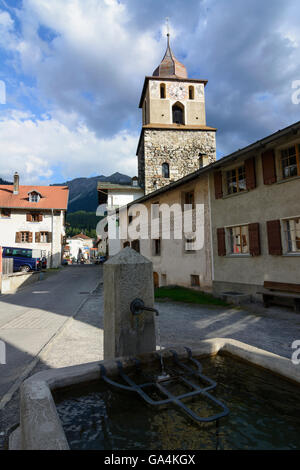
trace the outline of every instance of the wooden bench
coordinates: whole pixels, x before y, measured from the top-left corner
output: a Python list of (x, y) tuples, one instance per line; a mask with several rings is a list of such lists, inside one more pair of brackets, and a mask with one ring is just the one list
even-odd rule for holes
[(295, 312), (300, 312), (300, 284), (283, 283), (270, 281), (264, 281), (264, 291), (257, 292), (263, 296), (263, 302), (265, 307), (268, 308), (272, 304), (277, 304), (276, 299), (289, 300), (294, 307)]

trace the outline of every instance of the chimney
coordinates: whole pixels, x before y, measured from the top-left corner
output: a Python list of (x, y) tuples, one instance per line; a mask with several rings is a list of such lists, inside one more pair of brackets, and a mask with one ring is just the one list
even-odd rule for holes
[(14, 177), (14, 187), (13, 194), (15, 195), (19, 194), (19, 176), (17, 172), (15, 172)]

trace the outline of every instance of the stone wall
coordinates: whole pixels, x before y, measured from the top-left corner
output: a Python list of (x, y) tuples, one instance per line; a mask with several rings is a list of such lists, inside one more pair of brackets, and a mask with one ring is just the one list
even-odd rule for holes
[[(213, 163), (216, 159), (216, 152), (215, 131), (201, 130), (185, 130), (145, 129), (141, 143), (138, 156), (139, 164), (139, 183), (145, 190), (145, 195), (183, 177), (199, 169), (199, 153), (208, 155), (208, 163)], [(162, 178), (162, 163), (169, 163), (170, 173), (170, 179)]]

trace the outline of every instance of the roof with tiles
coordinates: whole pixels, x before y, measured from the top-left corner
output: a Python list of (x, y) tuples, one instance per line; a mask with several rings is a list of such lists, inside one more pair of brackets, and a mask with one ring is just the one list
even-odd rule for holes
[[(20, 185), (19, 188), (18, 194), (14, 194), (14, 185), (0, 185), (0, 208), (21, 209), (52, 209), (67, 210), (68, 202), (69, 190), (67, 186), (32, 186)], [(38, 192), (40, 196), (39, 202), (31, 202), (29, 196), (30, 192)]]

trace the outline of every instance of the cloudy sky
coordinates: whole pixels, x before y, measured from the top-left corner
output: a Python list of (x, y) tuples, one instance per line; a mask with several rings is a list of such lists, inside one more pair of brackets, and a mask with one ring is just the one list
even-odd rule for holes
[(14, 171), (19, 170), (23, 182), (45, 184), (64, 181), (81, 176), (109, 175), (116, 171), (131, 175), (137, 174), (136, 148), (141, 126), (141, 116), (138, 104), (145, 75), (151, 75), (164, 54), (166, 46), (165, 17), (170, 19), (171, 45), (176, 57), (186, 65), (190, 78), (208, 79), (206, 90), (207, 124), (218, 128), (217, 149), (219, 157), (229, 153), (292, 123), (300, 120), (300, 106), (292, 103), (292, 82), (300, 79), (300, 30), (299, 26), (300, 0), (41, 0), (0, 0), (0, 78), (6, 87), (6, 104), (0, 104), (0, 177), (11, 179)]

